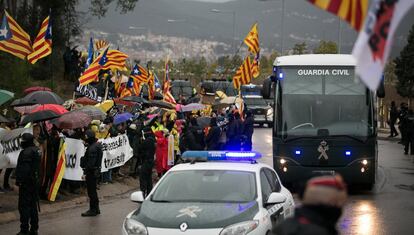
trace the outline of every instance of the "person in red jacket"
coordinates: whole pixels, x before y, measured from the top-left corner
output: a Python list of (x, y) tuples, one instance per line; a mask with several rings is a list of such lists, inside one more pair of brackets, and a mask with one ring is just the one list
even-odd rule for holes
[(168, 157), (168, 140), (163, 130), (159, 130), (154, 132), (156, 139), (156, 170), (159, 177), (161, 177), (169, 168), (168, 163), (167, 165)]

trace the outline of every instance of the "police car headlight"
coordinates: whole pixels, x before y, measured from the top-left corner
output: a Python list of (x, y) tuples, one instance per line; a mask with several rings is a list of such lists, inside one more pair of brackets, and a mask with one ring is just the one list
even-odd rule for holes
[(220, 233), (220, 235), (245, 235), (249, 233), (258, 227), (259, 223), (258, 221), (246, 221), (244, 222), (243, 222), (231, 225), (223, 229)]
[(128, 235), (147, 235), (148, 233), (146, 227), (141, 223), (133, 219), (127, 218), (124, 223), (124, 227)]

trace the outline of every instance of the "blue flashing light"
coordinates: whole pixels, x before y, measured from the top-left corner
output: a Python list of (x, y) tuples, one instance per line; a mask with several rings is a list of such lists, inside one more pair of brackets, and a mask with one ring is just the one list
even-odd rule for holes
[(302, 151), (300, 150), (295, 150), (295, 155), (301, 155), (302, 153)]
[(279, 71), (278, 74), (278, 78), (279, 80), (283, 80), (284, 78), (284, 73), (281, 71)]
[(348, 150), (346, 151), (345, 152), (346, 157), (347, 156), (351, 156), (352, 154), (352, 152)]
[(183, 159), (192, 160), (216, 161), (254, 161), (261, 158), (261, 154), (257, 152), (251, 151), (239, 151), (241, 152), (235, 151), (187, 151), (183, 153), (182, 157)]

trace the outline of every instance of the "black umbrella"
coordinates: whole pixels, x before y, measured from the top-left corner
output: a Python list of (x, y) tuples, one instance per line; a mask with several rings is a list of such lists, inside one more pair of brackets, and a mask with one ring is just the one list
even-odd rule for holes
[(64, 103), (63, 99), (55, 93), (50, 91), (37, 91), (30, 93), (20, 100), (22, 100), (22, 103), (37, 104), (58, 104), (60, 105)]
[(147, 102), (149, 101), (144, 98), (137, 96), (129, 96), (124, 98), (121, 100), (128, 101), (139, 103), (143, 103), (144, 104), (149, 103)]
[(21, 99), (15, 99), (10, 105), (11, 107), (26, 106), (34, 105), (37, 103), (33, 103), (32, 101), (32, 103), (24, 101), (22, 97)]
[(34, 123), (44, 121), (49, 120), (60, 117), (60, 115), (59, 115), (54, 112), (50, 110), (45, 110), (43, 111), (35, 112), (27, 115), (23, 117), (22, 122), (21, 120), (21, 125), (24, 125), (30, 122)]
[(175, 109), (175, 105), (172, 104), (161, 100), (153, 100), (148, 103), (152, 106), (153, 106), (161, 108), (171, 109)]

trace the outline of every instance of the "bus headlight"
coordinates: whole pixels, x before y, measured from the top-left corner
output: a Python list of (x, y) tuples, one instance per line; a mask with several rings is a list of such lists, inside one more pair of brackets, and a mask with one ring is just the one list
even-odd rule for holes
[(368, 164), (368, 161), (365, 159), (360, 162), (365, 166)]
[(282, 164), (282, 165), (286, 163), (286, 160), (282, 158), (281, 160), (280, 158), (280, 164)]

